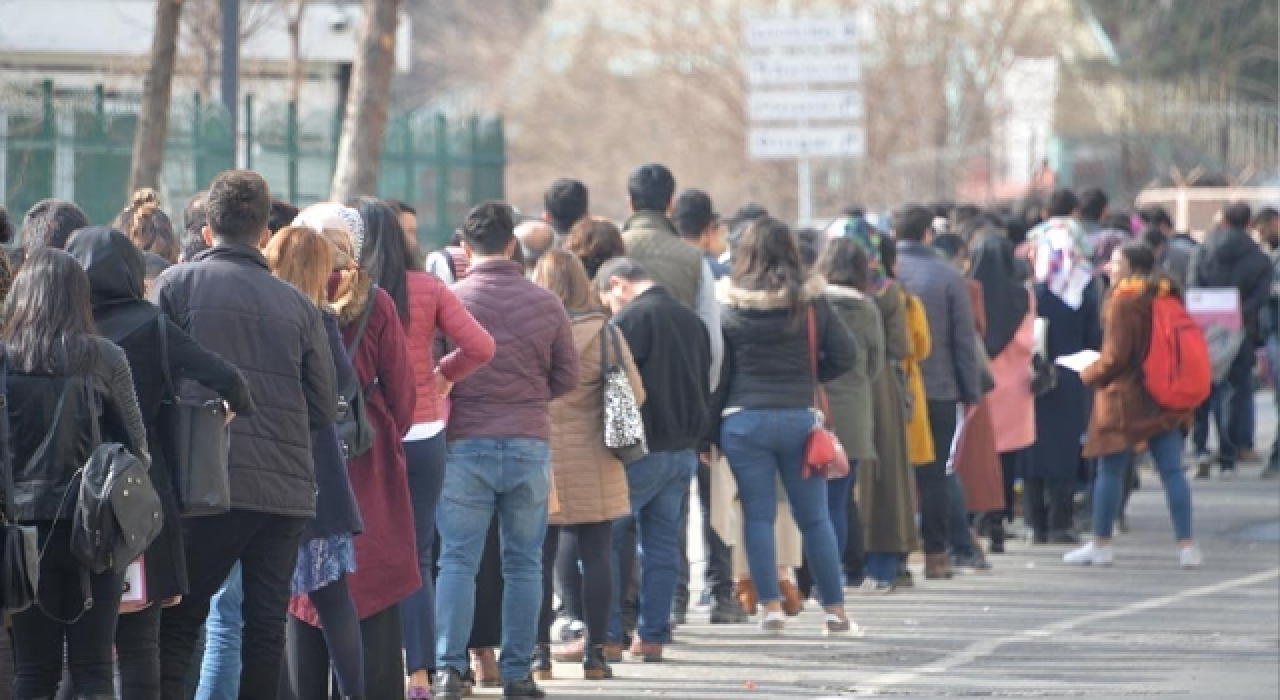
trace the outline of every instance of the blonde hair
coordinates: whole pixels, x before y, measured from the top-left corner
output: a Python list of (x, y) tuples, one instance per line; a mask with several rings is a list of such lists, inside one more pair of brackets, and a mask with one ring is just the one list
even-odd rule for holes
[(318, 232), (305, 226), (288, 226), (274, 234), (263, 251), (274, 276), (293, 285), (320, 307), (327, 307), (327, 283), (333, 267), (333, 246)]
[(533, 279), (534, 283), (554, 293), (563, 303), (567, 311), (578, 312), (598, 309), (600, 305), (581, 261), (574, 255), (562, 250), (551, 250), (543, 255), (534, 270)]
[(178, 262), (180, 247), (169, 218), (162, 209), (158, 192), (151, 188), (142, 188), (134, 193), (129, 204), (118, 216), (114, 225), (123, 233), (141, 250), (156, 254), (173, 264)]

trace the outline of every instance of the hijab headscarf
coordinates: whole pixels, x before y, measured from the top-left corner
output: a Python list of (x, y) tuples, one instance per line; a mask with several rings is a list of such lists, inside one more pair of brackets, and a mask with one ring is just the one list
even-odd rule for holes
[(90, 282), (91, 301), (95, 324), (100, 335), (116, 343), (121, 342), (139, 328), (156, 320), (160, 314), (160, 309), (145, 299), (145, 263), (143, 254), (123, 232), (107, 226), (90, 226), (75, 233), (65, 247), (66, 252), (73, 256), (85, 270)]
[(306, 207), (294, 220), (293, 224), (312, 228), (319, 231), (327, 229), (336, 229), (344, 231), (351, 237), (354, 250), (353, 258), (358, 258), (363, 248), (365, 236), (364, 222), (357, 210), (336, 202), (323, 202)]
[(1030, 309), (1029, 294), (1020, 281), (1015, 267), (1013, 243), (999, 230), (988, 228), (976, 234), (971, 247), (971, 262), (970, 275), (982, 284), (984, 306), (987, 324), (983, 339), (989, 357), (998, 357), (1013, 339)]
[(330, 244), (333, 254), (333, 271), (328, 286), (328, 294), (333, 311), (338, 315), (340, 322), (344, 322), (362, 310), (369, 297), (368, 292), (371, 282), (368, 273), (358, 267), (358, 252), (363, 242), (364, 230), (363, 221), (356, 210), (331, 202), (325, 202), (310, 206), (301, 212), (294, 221), (294, 225), (305, 226), (319, 231)]
[(1084, 292), (1095, 274), (1091, 261), (1092, 250), (1079, 223), (1071, 217), (1054, 217), (1039, 225), (1028, 234), (1028, 241), (1032, 246), (1036, 283), (1045, 284), (1048, 290), (1060, 299), (1071, 309), (1078, 310), (1083, 302)]
[(868, 257), (869, 291), (877, 295), (887, 286), (888, 280), (881, 253), (882, 234), (863, 217), (841, 217), (828, 226), (826, 233), (828, 238), (850, 237), (861, 246)]

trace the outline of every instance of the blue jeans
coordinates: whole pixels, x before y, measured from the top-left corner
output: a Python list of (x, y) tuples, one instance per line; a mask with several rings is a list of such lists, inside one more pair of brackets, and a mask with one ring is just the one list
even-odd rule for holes
[(809, 409), (743, 410), (726, 418), (722, 424), (721, 444), (736, 480), (745, 520), (744, 530), (749, 568), (762, 604), (780, 601), (775, 546), (775, 525), (777, 510), (776, 483), (780, 475), (796, 522), (803, 535), (804, 552), (822, 603), (826, 606), (840, 605), (844, 602), (841, 576), (842, 560), (828, 511), (827, 481), (822, 478), (804, 478), (802, 474), (806, 442), (816, 418)]
[[(1168, 507), (1178, 541), (1189, 540), (1192, 536), (1192, 507), (1191, 494), (1182, 465), (1183, 436), (1179, 429), (1175, 429), (1150, 439), (1148, 445), (1164, 487)], [(1124, 488), (1124, 482), (1134, 455), (1127, 451), (1099, 457), (1096, 477), (1093, 510), (1093, 527), (1095, 536), (1108, 538), (1112, 536), (1114, 522), (1120, 511)]]
[(608, 637), (610, 643), (617, 644), (623, 642), (624, 630), (621, 612), (621, 594), (627, 583), (620, 570), (619, 559), (627, 554), (630, 526), (636, 526), (642, 555), (639, 615), (636, 632), (643, 642), (665, 643), (670, 640), (670, 616), (674, 594), (680, 573), (680, 530), (682, 505), (698, 465), (697, 455), (691, 450), (680, 451), (652, 453), (626, 466), (632, 515), (615, 521), (613, 532), (614, 558), (614, 604), (611, 609)]
[(440, 572), (436, 592), (437, 653), (438, 667), (463, 672), (469, 668), (467, 649), (475, 607), (476, 577), (492, 517), (497, 514), (501, 536), (502, 573), (505, 584), (502, 609), (503, 624), (501, 662), (504, 681), (528, 678), (542, 595), (541, 552), (547, 527), (551, 473), (549, 444), (542, 440), (505, 438), (459, 440), (450, 444), (442, 496), (436, 519), (441, 538)]
[(436, 528), (436, 513), (441, 494), (446, 467), (447, 447), (443, 433), (428, 439), (404, 443), (407, 466), (408, 483), (413, 509), (419, 568), (423, 586), (402, 603), (401, 610), (407, 670), (410, 674), (435, 669), (435, 643), (436, 635), (435, 612), (435, 587), (433, 575), (433, 551)]
[(1252, 446), (1253, 417), (1254, 403), (1252, 372), (1257, 358), (1253, 348), (1247, 344), (1239, 353), (1223, 382), (1214, 386), (1209, 401), (1197, 411), (1193, 437), (1197, 453), (1207, 453), (1209, 421), (1212, 416), (1218, 430), (1219, 461), (1222, 472), (1235, 469), (1239, 451)]
[(210, 612), (206, 622), (206, 643), (196, 700), (236, 700), (239, 696), (239, 689), (241, 674), (241, 643), (244, 624), (242, 606), (244, 597), (241, 566), (238, 561), (233, 567), (221, 590), (211, 600)]
[(853, 495), (853, 491), (856, 481), (856, 465), (852, 465), (848, 476), (838, 479), (829, 480), (827, 484), (828, 494), (828, 506), (829, 516), (833, 526), (838, 551), (844, 558), (849, 541), (849, 510)]
[(896, 581), (900, 562), (902, 554), (895, 552), (881, 552), (873, 551), (866, 554), (865, 572), (867, 577), (881, 583), (892, 585)]

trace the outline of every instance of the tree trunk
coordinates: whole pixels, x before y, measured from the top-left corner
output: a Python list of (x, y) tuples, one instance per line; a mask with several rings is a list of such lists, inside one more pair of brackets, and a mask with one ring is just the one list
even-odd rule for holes
[(304, 74), (300, 48), (302, 21), (305, 13), (308, 0), (294, 0), (294, 8), (288, 22), (288, 31), (290, 43), (290, 78), (289, 101), (295, 104), (299, 101)]
[(176, 53), (176, 43), (179, 31), (183, 0), (159, 0), (156, 5), (156, 13), (150, 64), (144, 82), (142, 99), (135, 137), (129, 186), (130, 193), (142, 187), (157, 187), (162, 167)]
[(358, 50), (353, 69), (352, 90), (348, 98), (330, 198), (336, 201), (345, 201), (356, 196), (375, 193), (387, 120), (391, 78), (394, 65), (395, 36), (401, 0), (365, 0), (363, 21), (358, 42)]

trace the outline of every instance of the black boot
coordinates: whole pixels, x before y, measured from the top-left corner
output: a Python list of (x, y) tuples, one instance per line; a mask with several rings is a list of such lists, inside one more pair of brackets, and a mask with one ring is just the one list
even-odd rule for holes
[(738, 603), (731, 592), (715, 596), (710, 606), (710, 624), (740, 624), (748, 622), (748, 615)]
[(519, 680), (504, 682), (503, 698), (534, 698), (538, 699), (546, 697), (545, 693), (535, 682), (531, 677), (527, 677)]
[(534, 647), (531, 664), (531, 672), (534, 679), (544, 681), (552, 679), (552, 659), (550, 646), (540, 644)]
[(461, 700), (463, 693), (462, 675), (452, 668), (443, 668), (438, 671), (434, 679), (433, 690), (435, 700)]
[(583, 664), (584, 680), (596, 680), (611, 679), (613, 675), (612, 670), (606, 660), (603, 645), (588, 645)]
[(994, 554), (1001, 554), (1005, 553), (1005, 530), (1002, 520), (991, 524), (989, 531), (990, 537), (990, 552)]

